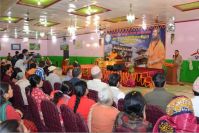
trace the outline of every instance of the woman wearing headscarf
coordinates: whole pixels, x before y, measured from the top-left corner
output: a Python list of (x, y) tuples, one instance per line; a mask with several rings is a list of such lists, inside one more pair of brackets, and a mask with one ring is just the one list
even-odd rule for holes
[(192, 103), (190, 99), (184, 96), (179, 96), (171, 101), (167, 106), (167, 107), (166, 111), (167, 115), (161, 117), (156, 123), (153, 129), (153, 132), (160, 132), (164, 133), (169, 132), (199, 132), (199, 126), (197, 123), (196, 117), (194, 116)]

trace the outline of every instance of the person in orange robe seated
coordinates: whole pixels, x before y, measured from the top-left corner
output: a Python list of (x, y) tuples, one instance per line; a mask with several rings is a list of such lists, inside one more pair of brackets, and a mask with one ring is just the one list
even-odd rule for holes
[(118, 53), (113, 49), (108, 58), (110, 59), (108, 60), (115, 59), (118, 55)]
[(87, 87), (87, 83), (84, 81), (78, 81), (75, 85), (75, 94), (71, 96), (71, 97), (68, 102), (68, 105), (70, 109), (74, 111), (74, 113), (79, 113), (84, 119), (87, 124), (87, 120), (90, 109), (95, 103), (96, 102), (92, 100), (87, 97), (88, 91)]
[(159, 29), (154, 29), (153, 32), (152, 36), (152, 40), (146, 53), (146, 54), (148, 57), (147, 67), (150, 68), (162, 69), (163, 63), (164, 63), (165, 55), (165, 49), (163, 44), (161, 40), (159, 35), (160, 31)]

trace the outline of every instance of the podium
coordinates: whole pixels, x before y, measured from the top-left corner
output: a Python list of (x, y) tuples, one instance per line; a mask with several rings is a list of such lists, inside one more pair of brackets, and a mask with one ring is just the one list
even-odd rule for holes
[(177, 79), (177, 68), (174, 64), (168, 63), (166, 63), (165, 66), (167, 67), (166, 82), (167, 84), (171, 84), (174, 85), (178, 84)]

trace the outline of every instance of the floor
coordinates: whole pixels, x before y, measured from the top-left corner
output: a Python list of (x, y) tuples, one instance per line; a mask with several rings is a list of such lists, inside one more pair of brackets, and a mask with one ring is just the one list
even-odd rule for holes
[[(170, 85), (166, 84), (165, 89), (169, 91), (169, 92), (174, 94), (177, 95), (183, 95), (188, 97), (191, 98), (193, 97), (192, 86), (192, 84), (190, 83), (184, 83), (184, 86), (176, 85)], [(143, 95), (153, 90), (154, 89), (142, 87), (136, 87), (132, 88), (128, 87), (121, 87), (121, 90), (125, 93), (127, 93), (132, 90), (140, 91)], [(64, 78), (64, 74), (63, 76), (60, 68), (58, 68), (57, 70), (58, 76), (59, 74), (62, 79)]]

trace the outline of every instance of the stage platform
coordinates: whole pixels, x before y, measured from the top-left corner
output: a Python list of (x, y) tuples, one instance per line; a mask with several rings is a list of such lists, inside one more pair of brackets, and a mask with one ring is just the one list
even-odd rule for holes
[[(118, 73), (121, 77), (121, 79), (120, 84), (121, 84), (125, 87), (131, 87), (140, 86), (152, 88), (155, 86), (153, 86), (152, 77), (157, 73), (164, 73), (164, 70), (162, 69), (142, 68), (144, 67), (135, 67), (134, 70), (136, 70), (132, 73), (130, 73), (126, 70), (129, 70), (127, 69), (123, 71), (112, 71), (108, 70), (105, 68), (101, 68), (102, 70), (103, 76), (102, 81), (107, 82), (108, 82), (109, 75), (113, 73)], [(95, 65), (91, 64), (88, 64), (90, 65), (81, 65), (82, 74), (82, 78), (86, 80), (88, 80), (92, 79), (91, 72), (91, 68)], [(62, 73), (65, 74), (68, 67), (72, 67), (70, 66), (62, 66)]]

